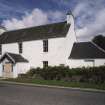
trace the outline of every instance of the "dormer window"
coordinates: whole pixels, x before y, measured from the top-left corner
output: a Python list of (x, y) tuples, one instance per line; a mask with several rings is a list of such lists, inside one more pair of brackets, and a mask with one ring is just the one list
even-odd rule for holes
[(0, 43), (0, 55), (2, 55), (2, 45)]
[(23, 51), (23, 47), (22, 42), (20, 42), (18, 43), (19, 49), (19, 50), (20, 55)]
[(48, 52), (48, 40), (43, 40), (43, 52)]

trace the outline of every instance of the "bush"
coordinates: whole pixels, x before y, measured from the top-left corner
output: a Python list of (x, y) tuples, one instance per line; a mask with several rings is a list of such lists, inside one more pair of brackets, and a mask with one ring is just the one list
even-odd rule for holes
[(36, 78), (40, 79), (49, 80), (63, 80), (67, 81), (84, 82), (99, 83), (105, 83), (105, 66), (97, 67), (92, 67), (84, 68), (86, 67), (80, 68), (73, 68), (71, 69), (67, 66), (66, 66), (60, 65), (62, 66), (58, 66), (43, 68), (32, 68), (25, 74), (19, 75), (19, 77), (26, 78), (26, 77), (28, 78), (32, 78), (36, 79)]
[(19, 73), (18, 78), (27, 78), (27, 74), (20, 74)]
[(43, 68), (41, 72), (40, 73), (40, 74), (44, 79), (49, 80), (59, 80), (63, 79), (66, 75), (67, 68), (68, 70), (69, 68), (68, 67), (58, 66), (60, 67), (55, 66), (53, 67), (51, 67)]

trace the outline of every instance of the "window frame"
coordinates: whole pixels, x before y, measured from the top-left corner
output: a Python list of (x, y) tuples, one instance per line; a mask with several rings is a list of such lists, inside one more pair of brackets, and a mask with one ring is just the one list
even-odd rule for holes
[(43, 61), (43, 68), (47, 68), (48, 66), (48, 61)]
[(0, 55), (2, 55), (2, 44), (0, 44)]
[(11, 64), (11, 71), (13, 74), (14, 68), (13, 70), (14, 65), (12, 63), (8, 62), (6, 62), (6, 63), (2, 65), (2, 72), (4, 72), (4, 68), (5, 64)]
[(23, 43), (21, 42), (18, 43), (19, 54), (22, 54), (23, 52)]
[(48, 52), (48, 39), (44, 39), (46, 40), (43, 40), (43, 52)]

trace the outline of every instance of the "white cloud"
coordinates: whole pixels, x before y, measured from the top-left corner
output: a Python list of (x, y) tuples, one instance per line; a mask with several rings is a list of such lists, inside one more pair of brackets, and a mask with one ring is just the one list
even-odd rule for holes
[(104, 23), (105, 19), (105, 7), (103, 5), (103, 0), (101, 0), (97, 2), (94, 0), (92, 1), (88, 1), (77, 4), (77, 5), (74, 10), (73, 12), (77, 19), (76, 22), (76, 32), (78, 39), (82, 41), (86, 41), (90, 40), (96, 35), (101, 34), (105, 35), (105, 21)]
[(76, 17), (80, 15), (80, 12), (84, 11), (84, 8), (86, 8), (86, 4), (84, 3), (79, 3), (73, 11), (74, 16)]
[(50, 11), (46, 12), (40, 9), (37, 8), (35, 9), (30, 13), (25, 13), (25, 14), (22, 18), (21, 20), (14, 18), (13, 18), (10, 20), (3, 20), (2, 25), (8, 29), (6, 30), (11, 30), (24, 28), (29, 27), (41, 25), (46, 24), (48, 23), (57, 21), (62, 19), (64, 15), (62, 12), (58, 11)]
[(48, 23), (48, 19), (47, 14), (42, 11), (39, 9), (35, 9), (30, 13), (25, 13), (25, 14), (22, 18), (22, 20), (19, 20), (15, 18), (13, 18), (10, 20), (4, 20), (2, 24), (3, 26), (7, 28), (7, 30), (11, 30), (23, 28), (34, 26), (35, 26)]
[[(74, 7), (73, 13), (76, 18), (76, 30), (77, 38), (80, 40), (89, 40), (93, 37), (98, 34), (102, 34), (105, 35), (105, 4), (105, 0), (78, 0), (78, 4), (76, 4), (75, 9)], [(21, 20), (17, 19), (18, 18), (13, 18), (10, 20), (3, 20), (2, 25), (8, 29), (9, 30), (11, 30), (23, 28), (34, 26), (36, 26), (49, 23), (56, 22), (63, 20), (64, 20), (65, 14), (67, 14), (60, 11), (44, 11), (41, 9), (36, 8), (30, 13), (25, 13)], [(70, 4), (67, 1), (68, 5)], [(54, 0), (55, 2), (57, 1), (55, 0)], [(63, 0), (59, 0), (61, 1)]]
[[(84, 40), (91, 40), (91, 38), (92, 38), (96, 35), (100, 34), (104, 34), (105, 36), (105, 21), (104, 23), (105, 19), (105, 9), (103, 10), (103, 9), (98, 12), (97, 13), (95, 16), (94, 21), (90, 23), (84, 24), (86, 25), (82, 28), (78, 28), (76, 31), (78, 37), (81, 41), (83, 39)], [(85, 38), (86, 36), (86, 39)]]
[(60, 21), (60, 20), (64, 19), (64, 15), (65, 16), (63, 12), (57, 11), (49, 11), (48, 14), (48, 16), (52, 22)]

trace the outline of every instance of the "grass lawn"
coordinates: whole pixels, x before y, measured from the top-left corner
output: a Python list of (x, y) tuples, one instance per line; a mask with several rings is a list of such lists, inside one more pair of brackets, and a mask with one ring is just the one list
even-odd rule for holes
[(73, 87), (86, 88), (99, 89), (105, 90), (105, 84), (98, 84), (88, 83), (74, 82), (61, 81), (60, 79), (60, 81), (54, 80), (44, 80), (30, 79), (23, 78), (19, 78), (17, 79), (5, 79), (4, 81), (20, 82), (21, 83), (30, 83), (34, 84), (47, 85), (58, 86), (69, 87)]

